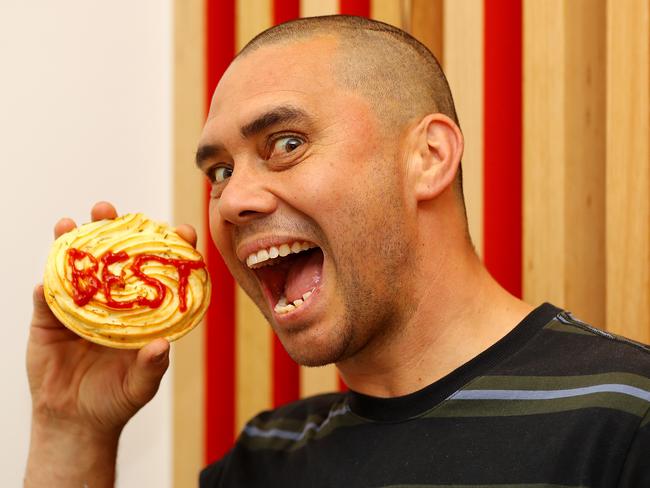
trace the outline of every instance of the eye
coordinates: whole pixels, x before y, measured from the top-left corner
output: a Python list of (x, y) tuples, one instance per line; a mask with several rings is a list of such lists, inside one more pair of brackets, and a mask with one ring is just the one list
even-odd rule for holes
[(223, 166), (219, 166), (214, 168), (209, 171), (209, 176), (211, 181), (215, 183), (220, 183), (231, 177), (233, 172), (232, 168), (227, 167)]
[(293, 136), (285, 136), (277, 139), (273, 144), (271, 151), (271, 157), (279, 153), (279, 155), (284, 155), (293, 151), (303, 144), (304, 142), (303, 140), (297, 137)]

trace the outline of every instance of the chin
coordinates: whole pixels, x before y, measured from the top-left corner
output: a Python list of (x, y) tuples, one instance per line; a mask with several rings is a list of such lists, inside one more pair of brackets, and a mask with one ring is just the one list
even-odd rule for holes
[(317, 367), (339, 362), (347, 356), (351, 341), (351, 331), (344, 328), (334, 328), (329, 334), (321, 331), (306, 329), (290, 333), (285, 332), (278, 335), (283, 346), (289, 355), (294, 361), (302, 366), (311, 367)]

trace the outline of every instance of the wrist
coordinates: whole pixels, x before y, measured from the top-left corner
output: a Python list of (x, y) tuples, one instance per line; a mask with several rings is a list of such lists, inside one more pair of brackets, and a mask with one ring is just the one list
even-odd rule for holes
[(63, 420), (33, 417), (29, 454), (25, 478), (25, 487), (40, 486), (82, 486), (113, 487), (115, 475), (115, 464), (120, 431), (99, 432), (86, 426)]

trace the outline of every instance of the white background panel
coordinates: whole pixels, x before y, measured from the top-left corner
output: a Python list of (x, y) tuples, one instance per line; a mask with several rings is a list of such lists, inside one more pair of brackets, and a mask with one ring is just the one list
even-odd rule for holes
[[(152, 0), (102, 2), (98, 0), (36, 1), (1, 0), (0, 5), (0, 58), (2, 74), (0, 85), (0, 140), (2, 235), (0, 240), (2, 332), (4, 351), (0, 356), (0, 386), (4, 395), (0, 419), (0, 486), (21, 486), (27, 452), (31, 406), (24, 367), (24, 354), (31, 311), (31, 294), (34, 283), (40, 282), (55, 220), (64, 215), (85, 222), (92, 202), (103, 199), (115, 202), (120, 212), (142, 211), (159, 220), (169, 221), (172, 215), (171, 186), (171, 80), (172, 74), (171, 1)], [(171, 388), (166, 378), (155, 400), (138, 414), (127, 427), (122, 438), (118, 470), (118, 487), (171, 486)]]

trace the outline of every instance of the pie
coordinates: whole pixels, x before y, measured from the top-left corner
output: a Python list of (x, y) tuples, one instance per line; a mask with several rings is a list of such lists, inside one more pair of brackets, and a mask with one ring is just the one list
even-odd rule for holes
[(85, 339), (101, 345), (119, 348), (140, 348), (159, 337), (172, 341), (184, 336), (200, 322), (208, 307), (211, 294), (210, 278), (201, 254), (166, 224), (157, 223), (138, 213), (124, 215), (112, 220), (102, 220), (83, 225), (59, 237), (54, 243), (47, 260), (44, 281), (45, 300), (55, 315), (66, 327)]

